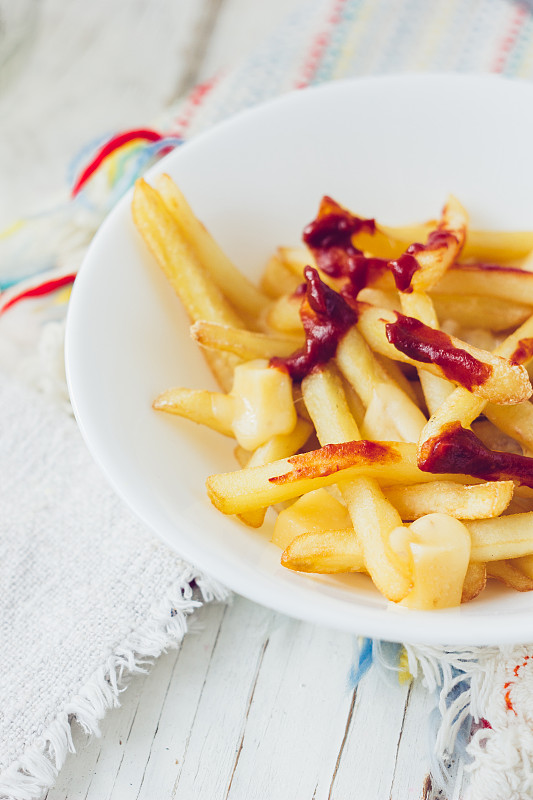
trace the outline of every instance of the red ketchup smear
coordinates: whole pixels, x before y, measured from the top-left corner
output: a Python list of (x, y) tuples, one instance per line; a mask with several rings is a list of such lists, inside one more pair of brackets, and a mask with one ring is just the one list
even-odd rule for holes
[(533, 356), (533, 338), (530, 337), (519, 340), (517, 345), (509, 360), (516, 364), (523, 364), (530, 360)]
[(300, 310), (300, 314), (306, 338), (305, 346), (287, 358), (275, 357), (270, 360), (271, 366), (285, 369), (295, 381), (301, 381), (315, 366), (325, 363), (335, 355), (338, 342), (342, 337), (357, 321), (357, 314), (339, 294), (325, 284), (320, 278), (316, 269), (308, 266), (303, 272), (307, 282), (305, 296)]
[(492, 367), (480, 361), (463, 349), (454, 347), (450, 336), (441, 331), (437, 330), (425, 325), (417, 319), (396, 312), (397, 321), (393, 323), (387, 323), (385, 327), (388, 341), (398, 350), (414, 360), (425, 363), (433, 363), (441, 367), (444, 374), (447, 378), (460, 384), (469, 390), (486, 382), (492, 373)]
[(388, 265), (393, 275), (398, 291), (409, 293), (413, 291), (411, 284), (414, 273), (420, 269), (420, 264), (416, 257), (417, 253), (436, 250), (446, 247), (447, 249), (453, 243), (457, 243), (457, 238), (450, 232), (438, 228), (429, 234), (426, 244), (416, 243), (411, 244), (404, 253), (398, 259), (390, 261)]
[(331, 277), (348, 277), (350, 284), (349, 290), (354, 299), (367, 282), (369, 270), (384, 269), (388, 263), (384, 259), (368, 258), (352, 244), (352, 237), (360, 231), (365, 230), (372, 234), (376, 227), (375, 220), (356, 217), (329, 197), (325, 196), (322, 200), (317, 218), (304, 228), (303, 241), (311, 251), (319, 268)]
[(464, 429), (458, 421), (446, 424), (439, 434), (424, 443), (418, 461), (419, 468), (423, 471), (433, 473), (446, 473), (470, 475), (486, 481), (512, 479), (533, 489), (533, 458), (500, 451), (492, 451), (485, 446), (471, 430)]

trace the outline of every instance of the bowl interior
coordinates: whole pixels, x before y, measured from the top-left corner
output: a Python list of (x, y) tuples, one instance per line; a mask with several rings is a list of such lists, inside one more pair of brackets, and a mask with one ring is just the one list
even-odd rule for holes
[[(288, 614), (362, 634), (409, 642), (482, 644), (533, 639), (533, 600), (527, 595), (491, 588), (465, 607), (428, 614), (397, 608), (386, 602), (363, 576), (315, 577), (290, 573), (279, 565), (279, 550), (270, 543), (272, 516), (260, 531), (249, 530), (233, 518), (221, 516), (209, 503), (203, 485), (208, 474), (236, 469), (231, 441), (187, 421), (151, 411), (153, 397), (170, 386), (216, 388), (197, 348), (190, 340), (186, 316), (131, 223), (128, 195), (108, 218), (94, 240), (74, 287), (68, 318), (66, 356), (69, 385), (75, 413), (88, 446), (118, 492), (144, 521), (176, 550), (239, 593)], [(277, 245), (298, 245), (304, 225), (314, 217), (322, 194), (328, 194), (361, 215), (394, 225), (437, 216), (450, 191), (468, 207), (474, 226), (523, 230), (533, 226), (531, 135), (533, 128), (533, 90), (528, 84), (489, 77), (440, 75), (365, 79), (335, 83), (295, 93), (234, 117), (168, 155), (151, 173), (167, 171), (181, 187), (194, 209), (242, 271), (256, 278)]]

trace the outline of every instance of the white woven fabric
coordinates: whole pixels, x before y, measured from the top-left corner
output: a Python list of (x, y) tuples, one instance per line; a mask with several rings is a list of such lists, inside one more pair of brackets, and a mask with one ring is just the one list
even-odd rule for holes
[[(72, 417), (31, 390), (2, 374), (0, 378), (0, 485), (2, 557), (0, 561), (1, 610), (0, 623), (0, 797), (37, 798), (53, 779), (70, 743), (69, 716), (74, 714), (87, 731), (95, 733), (106, 708), (117, 702), (117, 683), (123, 670), (133, 671), (143, 658), (157, 656), (163, 649), (179, 643), (186, 629), (186, 617), (203, 599), (224, 598), (225, 592), (161, 545), (133, 516), (115, 496), (88, 453)], [(193, 599), (192, 580), (199, 586)], [(40, 756), (44, 752), (51, 758), (49, 762)]]

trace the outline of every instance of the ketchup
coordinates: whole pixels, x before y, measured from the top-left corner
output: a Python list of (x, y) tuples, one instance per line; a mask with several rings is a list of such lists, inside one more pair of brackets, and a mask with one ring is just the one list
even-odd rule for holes
[(517, 346), (511, 355), (509, 360), (517, 364), (523, 364), (528, 361), (533, 357), (533, 338), (530, 337), (519, 340)]
[(512, 479), (522, 484), (533, 488), (533, 458), (500, 451), (493, 451), (487, 448), (471, 430), (464, 429), (458, 421), (446, 424), (439, 434), (424, 443), (418, 461), (418, 466), (422, 471), (434, 473), (445, 473), (470, 475), (488, 481)]
[(457, 244), (457, 239), (455, 235), (447, 231), (438, 228), (431, 231), (425, 244), (417, 243), (411, 244), (404, 253), (398, 259), (390, 261), (388, 265), (393, 275), (397, 289), (402, 292), (409, 293), (413, 291), (411, 284), (412, 279), (415, 272), (420, 269), (420, 264), (416, 257), (417, 254), (424, 251), (430, 251), (440, 249), (444, 247), (448, 248), (452, 243)]
[(347, 303), (342, 296), (326, 285), (320, 278), (316, 269), (308, 266), (304, 270), (306, 282), (305, 296), (300, 310), (300, 314), (306, 338), (305, 346), (287, 358), (275, 357), (271, 359), (270, 364), (275, 367), (286, 369), (293, 380), (300, 381), (316, 366), (325, 363), (335, 355), (338, 342), (342, 337), (357, 321), (357, 313)]
[(345, 277), (349, 279), (349, 292), (355, 299), (359, 291), (367, 285), (369, 269), (385, 269), (387, 264), (385, 259), (368, 258), (352, 244), (352, 237), (362, 230), (367, 230), (371, 234), (375, 232), (376, 225), (374, 219), (366, 219), (355, 216), (338, 204), (331, 198), (326, 196), (322, 199), (317, 218), (304, 228), (303, 240), (312, 252), (318, 267), (325, 273), (334, 277)]
[(396, 312), (397, 322), (386, 324), (385, 328), (388, 341), (398, 350), (414, 360), (425, 363), (433, 363), (441, 367), (444, 374), (447, 378), (460, 384), (469, 390), (486, 382), (492, 373), (492, 367), (480, 361), (463, 349), (454, 346), (450, 336), (443, 332), (425, 325), (417, 319)]

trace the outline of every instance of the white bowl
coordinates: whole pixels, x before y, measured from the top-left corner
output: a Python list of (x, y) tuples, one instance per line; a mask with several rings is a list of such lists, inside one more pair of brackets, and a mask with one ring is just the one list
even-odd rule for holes
[[(203, 484), (208, 474), (236, 469), (229, 440), (187, 421), (152, 411), (151, 402), (158, 393), (172, 386), (216, 388), (189, 334), (186, 316), (131, 223), (129, 194), (122, 200), (97, 233), (74, 286), (68, 318), (66, 356), (70, 392), (77, 419), (90, 450), (117, 491), (147, 525), (177, 551), (235, 591), (286, 614), (341, 629), (390, 640), (429, 643), (484, 644), (533, 640), (533, 595), (491, 587), (462, 608), (432, 612), (417, 612), (398, 608), (381, 597), (365, 576), (324, 577), (296, 574), (280, 567), (280, 551), (269, 542), (272, 520), (258, 532), (216, 512), (207, 498)], [(314, 217), (322, 194), (329, 194), (358, 213), (395, 225), (437, 216), (448, 193), (453, 192), (468, 208), (475, 226), (511, 229), (533, 228), (533, 87), (490, 76), (427, 75), (384, 77), (338, 82), (293, 93), (232, 118), (171, 153), (147, 176), (166, 171), (176, 180), (203, 221), (242, 270), (256, 277), (277, 245), (299, 244), (303, 226)]]

